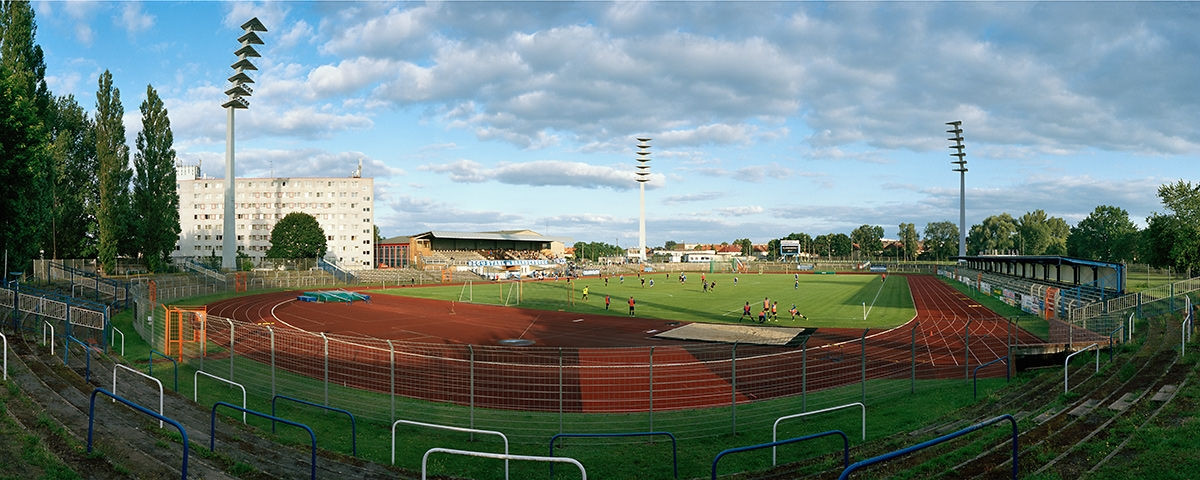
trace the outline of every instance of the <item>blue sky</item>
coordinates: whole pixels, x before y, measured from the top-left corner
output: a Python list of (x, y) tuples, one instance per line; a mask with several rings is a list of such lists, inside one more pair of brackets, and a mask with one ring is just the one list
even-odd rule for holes
[(881, 225), (887, 237), (896, 237), (899, 223), (958, 222), (959, 174), (953, 173), (944, 122), (962, 119), (967, 155), (967, 224), (1007, 211), (1015, 217), (1039, 208), (1074, 225), (1100, 204), (1123, 207), (1140, 227), (1160, 206), (1155, 189), (1176, 180), (1200, 181), (1200, 3), (859, 3), (531, 2), (527, 3), (187, 2), (35, 2), (38, 43), (45, 49), (49, 87), (57, 95), (70, 94), (94, 112), (97, 78), (107, 68), (121, 92), (129, 145), (136, 136), (147, 85), (155, 87), (169, 111), (178, 157), (214, 177), (223, 176), (226, 120), (223, 104), (242, 22), (256, 16), (266, 25), (250, 109), (236, 112), (237, 175), (243, 176), (345, 176), (362, 160), (365, 175), (376, 178), (376, 221), (386, 237), (435, 230), (476, 231), (525, 228), (584, 241), (637, 245), (638, 193), (633, 174), (636, 136), (652, 137), (652, 179), (646, 191), (648, 244), (733, 241), (745, 237), (759, 244), (792, 233), (848, 233), (860, 224)]

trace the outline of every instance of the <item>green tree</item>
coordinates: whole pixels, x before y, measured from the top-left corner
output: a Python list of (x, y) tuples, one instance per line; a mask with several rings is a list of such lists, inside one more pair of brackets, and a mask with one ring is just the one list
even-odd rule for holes
[(581, 260), (588, 259), (586, 260), (597, 261), (600, 257), (615, 256), (623, 256), (624, 252), (620, 247), (600, 242), (576, 242), (573, 246), (575, 250), (575, 258)]
[(733, 242), (733, 244), (739, 246), (741, 250), (741, 255), (746, 256), (752, 255), (753, 251), (753, 243), (747, 237), (742, 239), (738, 239)]
[(1049, 217), (1043, 210), (1039, 209), (1022, 215), (1017, 221), (1017, 247), (1020, 254), (1029, 255), (1065, 254), (1067, 238), (1069, 234), (1069, 227), (1063, 219), (1056, 217)]
[(129, 154), (122, 117), (124, 113), (118, 89), (113, 86), (111, 73), (107, 70), (99, 78), (97, 94), (95, 131), (98, 169), (99, 200), (96, 211), (98, 226), (98, 261), (105, 272), (114, 272), (117, 255), (137, 249), (129, 245), (130, 215), (129, 184), (133, 173), (129, 168)]
[(134, 161), (135, 176), (132, 195), (134, 232), (142, 254), (150, 271), (159, 272), (164, 270), (169, 261), (169, 257), (179, 239), (180, 227), (178, 193), (176, 189), (175, 161), (176, 157), (167, 109), (153, 87), (148, 85), (146, 98), (140, 106), (143, 129), (137, 134)]
[(96, 256), (96, 221), (94, 213), (98, 197), (96, 178), (96, 166), (94, 130), (91, 120), (72, 95), (57, 98), (51, 109), (49, 125), (50, 157), (51, 167), (49, 171), (51, 204), (50, 222), (43, 245), (48, 258), (82, 258)]
[(31, 3), (4, 1), (0, 3), (0, 179), (0, 218), (0, 242), (9, 259), (9, 270), (29, 271), (30, 261), (38, 256), (50, 214), (51, 196), (49, 174), (51, 165), (45, 124), (50, 102), (45, 80), (45, 64), (41, 47), (35, 43), (36, 29)]
[(910, 223), (899, 223), (899, 235), (903, 248), (903, 256), (905, 260), (915, 260), (916, 258), (920, 240), (914, 224)]
[(852, 253), (853, 249), (853, 243), (850, 236), (843, 233), (838, 233), (836, 234), (832, 234), (829, 239), (830, 249), (833, 256), (846, 257)]
[(1170, 265), (1190, 273), (1200, 268), (1200, 184), (1195, 185), (1181, 180), (1175, 183), (1159, 186), (1158, 195), (1164, 206), (1171, 211), (1172, 221), (1159, 220), (1160, 228), (1155, 232), (1159, 237), (1158, 241), (1167, 241), (1170, 248), (1168, 261)]
[(958, 251), (959, 231), (958, 226), (949, 221), (944, 221), (940, 222), (932, 222), (927, 224), (923, 233), (924, 237), (923, 241), (927, 256), (937, 261), (944, 261), (956, 255)]
[(314, 216), (301, 212), (293, 212), (288, 214), (277, 223), (272, 230), (270, 240), (271, 246), (266, 253), (266, 258), (279, 259), (323, 258), (327, 252), (326, 234)]
[(773, 260), (777, 260), (779, 257), (780, 239), (770, 239), (767, 244), (767, 254), (769, 259)]
[(381, 235), (378, 225), (373, 225), (373, 240), (375, 245), (380, 245), (384, 239)]
[(669, 240), (664, 243), (664, 249), (667, 250), (675, 250), (676, 246), (680, 244), (677, 241)]
[(873, 226), (864, 224), (852, 231), (850, 237), (854, 243), (858, 245), (860, 253), (868, 258), (872, 258), (882, 252), (882, 244), (881, 239), (883, 235), (883, 228), (880, 226)]
[(1200, 183), (1193, 185), (1180, 179), (1176, 183), (1159, 186), (1158, 195), (1164, 206), (1170, 210), (1184, 222), (1195, 224), (1200, 221)]
[(1175, 240), (1186, 230), (1181, 221), (1173, 215), (1155, 214), (1148, 218), (1148, 227), (1139, 234), (1140, 246), (1139, 250), (1143, 261), (1157, 268), (1163, 268), (1176, 265), (1172, 256), (1172, 250), (1175, 244)]
[(986, 217), (982, 223), (972, 226), (967, 236), (967, 250), (969, 255), (977, 255), (992, 252), (1007, 253), (1012, 251), (1016, 248), (1017, 228), (1016, 222), (1009, 213)]
[(1067, 243), (1070, 233), (1070, 227), (1064, 219), (1057, 217), (1050, 217), (1047, 222), (1050, 232), (1051, 243), (1042, 254), (1063, 256), (1068, 254)]
[(1138, 238), (1138, 231), (1125, 210), (1115, 206), (1101, 205), (1070, 230), (1070, 235), (1067, 240), (1067, 251), (1070, 256), (1100, 261), (1129, 261), (1133, 259)]

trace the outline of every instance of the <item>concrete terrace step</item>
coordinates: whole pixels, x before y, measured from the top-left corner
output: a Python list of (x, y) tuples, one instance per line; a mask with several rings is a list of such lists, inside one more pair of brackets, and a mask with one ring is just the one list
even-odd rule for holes
[[(146, 478), (171, 478), (179, 476), (182, 461), (180, 444), (161, 446), (161, 438), (150, 433), (151, 428), (157, 429), (157, 423), (152, 423), (150, 418), (108, 401), (97, 401), (93, 439), (95, 447), (106, 454), (106, 458), (122, 468), (133, 469)], [(42, 407), (44, 413), (55, 420), (80, 443), (86, 445), (91, 386), (86, 384), (70, 370), (61, 365), (61, 360), (53, 357), (43, 358), (32, 352), (26, 351), (17, 356), (19, 372), (13, 377), (27, 395)], [(231, 478), (220, 469), (209, 464), (193, 452), (189, 452), (189, 477), (214, 479)], [(57, 367), (46, 362), (59, 361)]]
[[(311, 474), (310, 449), (282, 445), (262, 436), (266, 433), (250, 430), (225, 416), (238, 416), (234, 410), (225, 410), (219, 419), (222, 423), (217, 427), (216, 452), (221, 455), (246, 464), (273, 478), (306, 478)], [(192, 446), (207, 449), (210, 441), (211, 406), (200, 405), (170, 390), (171, 385), (165, 385), (164, 411), (167, 416), (177, 421), (187, 429)], [(394, 478), (397, 474), (381, 465), (334, 453), (318, 450), (317, 478)], [(158, 389), (148, 381), (139, 381), (131, 374), (121, 376), (118, 385), (120, 395), (133, 399), (140, 399), (146, 404), (157, 403)], [(111, 386), (114, 361), (107, 357), (93, 358), (93, 381), (107, 387)], [(323, 441), (318, 437), (318, 446)]]

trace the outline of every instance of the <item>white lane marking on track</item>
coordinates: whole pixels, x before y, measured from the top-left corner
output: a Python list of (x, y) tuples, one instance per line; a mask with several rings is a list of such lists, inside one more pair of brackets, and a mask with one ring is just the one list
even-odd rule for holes
[(518, 338), (524, 338), (525, 335), (528, 331), (534, 325), (539, 318), (540, 320), (540, 315), (537, 315), (530, 323)]
[(311, 334), (315, 336), (320, 336), (318, 335), (303, 329), (297, 327), (281, 320), (275, 313), (276, 308), (286, 303), (296, 301), (296, 298), (290, 298), (278, 303), (271, 308), (270, 313), (272, 317), (277, 322), (299, 331)]

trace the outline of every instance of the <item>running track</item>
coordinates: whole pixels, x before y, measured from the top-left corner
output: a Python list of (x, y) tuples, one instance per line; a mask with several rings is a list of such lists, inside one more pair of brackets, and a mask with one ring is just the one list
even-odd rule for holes
[[(728, 406), (735, 378), (739, 402), (797, 394), (805, 387), (810, 392), (861, 381), (861, 339), (865, 332), (868, 379), (909, 378), (914, 348), (919, 378), (954, 378), (963, 376), (965, 370), (1005, 355), (1010, 334), (1017, 343), (1042, 343), (1035, 336), (1018, 329), (931, 275), (907, 276), (917, 314), (912, 321), (890, 330), (819, 329), (808, 341), (804, 352), (797, 348), (718, 344), (655, 339), (653, 334), (675, 327), (670, 321), (531, 310), (378, 295), (370, 303), (322, 304), (295, 301), (297, 291), (228, 299), (208, 305), (209, 315), (234, 319), (238, 324), (237, 353), (263, 361), (268, 349), (261, 334), (246, 335), (263, 323), (273, 323), (278, 336), (287, 332), (303, 340), (276, 344), (276, 355), (296, 361), (279, 363), (279, 367), (321, 379), (320, 361), (305, 360), (323, 348), (311, 331), (354, 345), (393, 340), (397, 350), (435, 351), (444, 362), (415, 362), (405, 368), (406, 381), (415, 387), (403, 394), (428, 400), (470, 403), (470, 392), (462, 385), (473, 372), (475, 379), (474, 404), (483, 407), (555, 411), (564, 406), (570, 412), (631, 412), (648, 410), (652, 398), (654, 410)], [(386, 393), (387, 346), (381, 355), (352, 348), (330, 349), (330, 381)], [(208, 337), (219, 344), (228, 343), (228, 327), (211, 318)], [(534, 340), (536, 347), (488, 347), (505, 338)], [(463, 368), (469, 345), (470, 358), (492, 359), (475, 363), (474, 372)], [(968, 328), (971, 342), (969, 367), (963, 349)], [(990, 368), (980, 374), (996, 376), (1002, 369)], [(653, 395), (647, 386), (653, 377)], [(807, 363), (807, 376), (800, 366)]]

